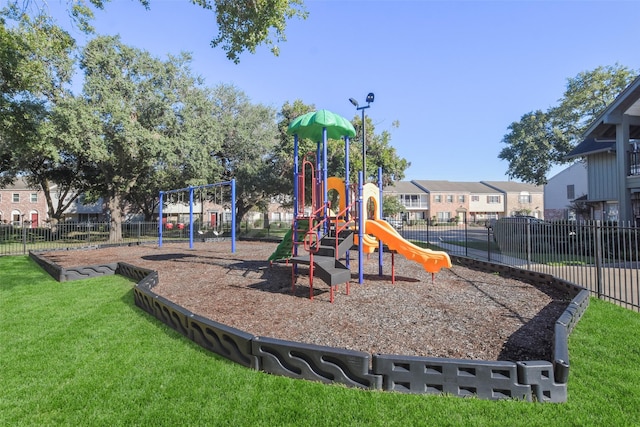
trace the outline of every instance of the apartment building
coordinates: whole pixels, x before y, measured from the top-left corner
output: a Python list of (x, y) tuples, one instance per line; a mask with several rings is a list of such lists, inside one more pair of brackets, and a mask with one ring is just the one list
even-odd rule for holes
[(426, 220), (430, 218), (429, 213), (430, 206), (429, 199), (429, 194), (412, 181), (398, 181), (383, 189), (383, 194), (396, 196), (405, 208), (403, 215), (403, 219), (407, 221), (418, 220)]
[(542, 219), (544, 216), (544, 187), (531, 184), (508, 181), (481, 181), (481, 183), (501, 193), (504, 198), (504, 216), (527, 215)]
[(17, 178), (14, 183), (4, 188), (0, 188), (0, 224), (19, 226), (28, 226), (33, 228), (42, 226), (48, 218), (47, 206), (43, 191), (38, 187), (31, 186), (22, 178)]
[(405, 219), (431, 219), (437, 222), (461, 222), (465, 220), (471, 222), (484, 222), (506, 216), (521, 215), (531, 215), (539, 218), (543, 218), (544, 208), (543, 188), (535, 185), (505, 181), (460, 182), (443, 180), (415, 180), (397, 182), (385, 188), (383, 193), (396, 195), (405, 208)]

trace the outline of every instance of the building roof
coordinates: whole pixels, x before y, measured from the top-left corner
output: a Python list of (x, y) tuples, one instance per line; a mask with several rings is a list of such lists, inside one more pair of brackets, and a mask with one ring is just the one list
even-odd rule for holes
[(505, 192), (518, 192), (527, 191), (531, 193), (543, 193), (543, 186), (509, 181), (493, 181), (465, 182), (442, 180), (413, 180), (411, 181), (398, 181), (384, 188), (384, 192), (402, 194), (417, 194), (426, 192), (430, 193), (439, 192), (485, 194)]
[(479, 182), (454, 182), (446, 180), (414, 180), (413, 183), (414, 183), (425, 191), (430, 192), (455, 192), (459, 193), (463, 192), (474, 193), (488, 193), (493, 192), (493, 190)]
[(8, 185), (2, 188), (0, 188), (0, 190), (33, 190), (38, 191), (40, 190), (40, 186), (33, 186), (28, 184), (25, 178), (21, 177), (17, 177), (13, 182), (12, 184), (8, 184)]
[(499, 191), (507, 193), (518, 192), (543, 193), (543, 186), (534, 185), (534, 184), (523, 183), (511, 181), (481, 181), (482, 183), (487, 185)]
[(615, 148), (616, 144), (615, 140), (605, 139), (600, 139), (593, 137), (584, 140), (580, 143), (572, 150), (568, 154), (565, 159), (572, 159), (598, 153), (605, 152), (615, 152)]
[(384, 187), (383, 191), (391, 193), (408, 194), (417, 194), (424, 193), (424, 190), (423, 190), (410, 181), (397, 181), (388, 186)]

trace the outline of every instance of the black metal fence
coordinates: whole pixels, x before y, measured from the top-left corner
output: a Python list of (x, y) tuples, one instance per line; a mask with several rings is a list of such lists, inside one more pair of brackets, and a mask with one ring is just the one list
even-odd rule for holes
[(640, 229), (631, 224), (604, 223), (600, 221), (578, 222), (549, 222), (525, 217), (500, 219), (488, 227), (478, 224), (404, 226), (400, 232), (406, 239), (427, 244), (432, 247), (438, 247), (452, 254), (490, 261), (551, 275), (580, 285), (590, 290), (593, 295), (640, 312)]
[(114, 244), (152, 242), (158, 238), (158, 223), (123, 223), (115, 240), (110, 235), (110, 222), (65, 222), (60, 224), (40, 227), (5, 225), (0, 225), (0, 255), (8, 255), (25, 254), (32, 250), (43, 250), (84, 247), (110, 243)]
[[(18, 226), (6, 224), (0, 224), (0, 255), (15, 255), (26, 254), (31, 251), (88, 247), (109, 244), (158, 244), (158, 222), (125, 222), (120, 225), (119, 233), (111, 233), (111, 224), (107, 222), (63, 222), (55, 225), (49, 225), (44, 227)], [(221, 240), (231, 238), (231, 221), (214, 223), (193, 223), (194, 241)], [(262, 224), (246, 221), (239, 225), (239, 236), (260, 238), (265, 237), (270, 237), (274, 239), (281, 239), (290, 224), (273, 224), (265, 229)], [(190, 241), (190, 227), (188, 223), (163, 223), (163, 238), (164, 242), (177, 241)]]
[[(594, 295), (640, 312), (640, 229), (630, 224), (625, 225), (599, 222), (548, 222), (526, 218), (504, 218), (487, 227), (483, 224), (456, 223), (432, 224), (425, 222), (400, 224), (397, 229), (404, 238), (426, 247), (444, 250), (451, 254), (489, 261), (549, 274), (585, 287)], [(26, 254), (31, 250), (43, 250), (86, 247), (104, 244), (156, 244), (158, 240), (158, 223), (152, 222), (122, 223), (120, 234), (111, 235), (109, 223), (62, 223), (55, 226), (35, 228), (0, 225), (0, 255)], [(280, 240), (291, 226), (289, 222), (273, 222), (265, 226), (262, 222), (244, 221), (238, 225), (237, 238), (254, 238)], [(231, 237), (230, 223), (220, 223), (213, 226), (209, 224), (194, 224), (194, 241), (220, 240)], [(163, 241), (189, 241), (189, 224), (163, 224)]]

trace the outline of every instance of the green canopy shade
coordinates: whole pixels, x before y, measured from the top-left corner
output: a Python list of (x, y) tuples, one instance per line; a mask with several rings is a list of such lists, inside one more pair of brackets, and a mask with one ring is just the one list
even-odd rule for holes
[(356, 133), (354, 128), (350, 121), (339, 115), (333, 113), (327, 110), (319, 110), (319, 111), (308, 113), (298, 117), (291, 122), (288, 128), (288, 134), (292, 135), (297, 134), (299, 138), (307, 138), (316, 141), (322, 140), (322, 132), (323, 128), (327, 128), (327, 138), (334, 139), (339, 139), (345, 136), (354, 137)]

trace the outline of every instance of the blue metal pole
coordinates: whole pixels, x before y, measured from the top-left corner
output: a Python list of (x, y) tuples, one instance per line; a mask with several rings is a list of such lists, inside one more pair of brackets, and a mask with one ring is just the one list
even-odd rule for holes
[[(378, 175), (379, 197), (379, 204), (378, 209), (379, 219), (383, 219), (383, 199), (382, 176), (382, 167), (378, 167)], [(379, 239), (379, 276), (383, 276), (383, 241)]]
[(317, 185), (320, 180), (321, 174), (321, 165), (322, 167), (321, 159), (322, 151), (321, 146), (321, 142), (317, 140), (316, 153), (316, 159), (315, 166), (316, 164), (315, 175), (316, 182), (314, 185), (316, 196), (316, 200), (312, 200), (312, 212), (318, 209), (318, 205), (322, 202), (320, 201), (321, 195)]
[(364, 219), (363, 196), (363, 174), (360, 170), (358, 178), (358, 238), (358, 245), (359, 273), (359, 282), (361, 285), (364, 281), (363, 274), (364, 270), (363, 265), (364, 260), (363, 253), (363, 249), (364, 241), (363, 243), (364, 231)]
[(159, 215), (159, 237), (158, 246), (162, 248), (163, 230), (163, 221), (162, 223), (163, 215), (163, 200), (164, 192), (160, 191), (159, 196), (159, 209), (158, 207)]
[[(350, 172), (349, 165), (349, 137), (345, 135), (345, 207), (348, 207), (350, 204), (349, 177)], [(347, 250), (345, 255), (346, 267), (350, 269), (350, 260), (349, 251)], [(349, 221), (350, 214), (348, 209), (345, 214), (345, 221)]]
[[(298, 226), (299, 204), (298, 206), (299, 188), (299, 145), (298, 136), (296, 133), (294, 136), (294, 159), (293, 182), (293, 213), (294, 217), (293, 226), (293, 241), (296, 242), (298, 241), (297, 230)], [(293, 245), (293, 256), (297, 256), (297, 245)]]
[(232, 178), (231, 183), (231, 200), (232, 222), (232, 253), (235, 253), (236, 249), (236, 180)]
[(363, 163), (362, 165), (363, 177), (365, 183), (367, 179), (366, 170), (366, 135), (365, 114), (365, 110), (368, 106), (364, 107), (364, 106), (360, 108), (361, 110), (362, 116), (361, 121), (362, 119), (362, 154), (363, 160), (362, 158)]
[(323, 184), (323, 202), (324, 206), (323, 213), (325, 222), (323, 227), (324, 235), (326, 235), (328, 231), (328, 226), (327, 222), (328, 214), (327, 204), (328, 200), (328, 174), (327, 167), (328, 169), (327, 152), (327, 128), (323, 127), (322, 135), (323, 141), (323, 173), (322, 178)]
[[(350, 160), (349, 154), (350, 142), (349, 137), (345, 135), (345, 206), (349, 206), (350, 202), (349, 186), (350, 182), (349, 178), (350, 174), (349, 162)], [(349, 211), (346, 211), (346, 220), (349, 221)]]
[(193, 198), (194, 188), (190, 186), (189, 189), (189, 207), (190, 205), (189, 214), (189, 246), (192, 250), (194, 245), (193, 240)]

